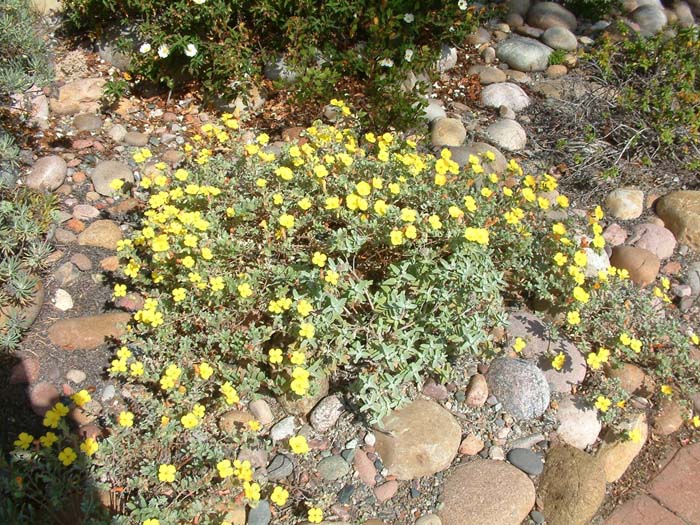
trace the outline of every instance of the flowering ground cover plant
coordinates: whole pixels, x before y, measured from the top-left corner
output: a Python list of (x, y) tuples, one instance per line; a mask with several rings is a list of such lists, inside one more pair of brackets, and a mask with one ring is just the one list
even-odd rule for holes
[[(147, 148), (133, 150), (143, 176), (135, 188), (112, 186), (145, 199), (147, 208), (131, 236), (118, 244), (123, 264), (114, 286), (114, 297), (139, 292), (145, 299), (109, 366), (109, 373), (123, 381), (127, 397), (111, 420), (110, 435), (79, 438), (70, 434), (65, 417), (71, 409), (89, 410), (90, 393), (82, 391), (47, 412), (44, 436), (18, 435), (14, 457), (13, 494), (17, 501), (29, 501), (27, 478), (44, 480), (31, 486), (35, 492), (59, 478), (88, 484), (78, 467), (82, 465), (103, 488), (120, 498), (112, 524), (231, 523), (240, 505), (256, 506), (263, 497), (272, 503), (274, 515), (320, 523), (329, 497), (320, 486), (312, 492), (257, 476), (252, 450), (273, 447), (262, 424), (242, 408), (247, 402), (267, 395), (291, 402), (311, 396), (325, 377), (348, 387), (347, 400), (372, 422), (406, 402), (429, 374), (448, 380), (458, 359), (483, 362), (500, 353), (519, 353), (528, 345), (527, 339), (500, 342), (491, 334), (506, 321), (506, 306), (546, 301), (554, 328), (570, 337), (586, 355), (590, 373), (582, 388), (604, 421), (614, 425), (633, 408), (615, 380), (606, 377), (606, 367), (632, 361), (653, 370), (659, 380), (659, 396), (685, 396), (697, 385), (698, 371), (688, 355), (699, 340), (659, 314), (668, 303), (665, 280), (647, 292), (632, 288), (625, 271), (612, 268), (591, 272), (587, 262), (604, 247), (599, 206), (582, 220), (567, 212), (569, 200), (558, 192), (555, 177), (526, 175), (514, 160), (497, 172), (495, 154), (471, 155), (461, 167), (447, 148), (430, 155), (416, 141), (391, 132), (359, 134), (350, 109), (342, 101), (332, 101), (345, 121), (333, 126), (317, 123), (307, 129), (301, 141), (278, 147), (264, 133), (245, 139), (234, 116), (225, 113), (219, 122), (206, 124), (185, 148), (190, 163), (176, 171), (154, 160)], [(300, 459), (311, 450), (305, 434), (297, 433), (274, 445)], [(87, 486), (83, 512), (100, 522)], [(553, 369), (563, 369), (567, 356), (551, 354)]]

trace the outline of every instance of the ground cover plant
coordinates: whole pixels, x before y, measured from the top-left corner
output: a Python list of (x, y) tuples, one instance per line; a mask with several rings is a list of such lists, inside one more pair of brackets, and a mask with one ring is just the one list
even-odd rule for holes
[(67, 0), (66, 14), (75, 27), (92, 31), (97, 37), (113, 28), (114, 20), (120, 20), (131, 36), (122, 41), (123, 48), (131, 57), (131, 69), (139, 78), (177, 88), (191, 80), (198, 81), (209, 100), (232, 100), (235, 95), (245, 96), (253, 86), (260, 85), (263, 68), (281, 60), (282, 80), (294, 80), (293, 91), (300, 100), (326, 101), (334, 94), (338, 82), (361, 82), (365, 87), (366, 107), (374, 126), (399, 126), (414, 123), (424, 101), (419, 95), (425, 86), (410, 91), (400, 87), (411, 71), (431, 73), (441, 50), (440, 44), (460, 41), (476, 27), (477, 15), (466, 0), (418, 2), (398, 0), (379, 2), (362, 0), (282, 2), (271, 0), (205, 0), (166, 2), (159, 0), (131, 2), (104, 2), (100, 0)]
[[(347, 400), (367, 423), (376, 422), (392, 408), (406, 403), (427, 376), (450, 379), (455, 361), (488, 362), (493, 356), (522, 353), (528, 340), (499, 341), (492, 334), (505, 323), (506, 308), (537, 303), (551, 312), (552, 329), (570, 337), (585, 354), (590, 372), (581, 390), (612, 428), (636, 409), (605, 369), (635, 362), (657, 375), (657, 397), (688, 397), (698, 383), (698, 367), (688, 356), (700, 340), (664, 313), (672, 306), (664, 279), (646, 291), (634, 286), (623, 269), (590, 270), (587, 260), (604, 248), (602, 209), (591, 209), (584, 217), (568, 212), (569, 199), (558, 192), (554, 176), (525, 174), (514, 160), (496, 170), (496, 155), (487, 152), (458, 166), (447, 148), (430, 155), (418, 140), (395, 133), (362, 133), (347, 104), (333, 100), (342, 121), (332, 126), (318, 122), (306, 130), (300, 142), (272, 147), (266, 134), (242, 134), (239, 121), (230, 113), (204, 126), (185, 148), (190, 161), (177, 171), (156, 160), (147, 148), (134, 148), (133, 157), (143, 175), (134, 188), (115, 182), (113, 189), (142, 198), (148, 205), (129, 238), (119, 242), (123, 264), (114, 284), (114, 298), (138, 292), (146, 299), (116, 350), (108, 370), (129, 392), (121, 409), (107, 416), (109, 433), (77, 437), (65, 418), (71, 410), (90, 410), (91, 393), (83, 389), (45, 414), (45, 435), (19, 434), (6, 484), (10, 507), (30, 517), (65, 504), (59, 498), (42, 501), (36, 493), (55, 494), (69, 479), (83, 490), (82, 511), (87, 523), (108, 522), (94, 498), (99, 488), (116, 500), (110, 522), (154, 525), (187, 522), (219, 524), (232, 520), (237, 505), (269, 500), (278, 519), (321, 522), (330, 496), (320, 487), (311, 492), (289, 483), (271, 483), (256, 475), (248, 452), (254, 448), (272, 448), (264, 427), (241, 410), (248, 401), (273, 395), (289, 406), (313, 394), (325, 378), (347, 393)], [(311, 447), (301, 432), (277, 444), (301, 461)], [(550, 354), (553, 369), (567, 369), (567, 355)]]

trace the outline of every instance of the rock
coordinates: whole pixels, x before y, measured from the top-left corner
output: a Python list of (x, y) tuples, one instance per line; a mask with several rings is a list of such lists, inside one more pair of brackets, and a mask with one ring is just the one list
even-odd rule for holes
[(598, 250), (590, 247), (584, 248), (587, 258), (587, 263), (584, 271), (584, 275), (589, 278), (596, 279), (600, 271), (607, 271), (610, 267), (610, 262), (608, 254), (605, 250)]
[(79, 384), (86, 380), (87, 376), (86, 373), (81, 370), (75, 369), (70, 369), (66, 374), (66, 378), (76, 384)]
[(125, 127), (120, 124), (116, 124), (110, 128), (107, 134), (113, 141), (117, 143), (122, 141), (126, 135), (127, 131)]
[(78, 235), (78, 244), (82, 246), (90, 246), (102, 248), (110, 250), (116, 250), (118, 241), (122, 239), (123, 235), (121, 230), (116, 222), (109, 220), (97, 220), (86, 229)]
[[(480, 158), (482, 167), (484, 168), (485, 173), (495, 173), (499, 174), (504, 172), (507, 166), (507, 161), (501, 152), (495, 147), (489, 144), (481, 142), (475, 142), (468, 146), (452, 147), (449, 148), (452, 154), (452, 160), (462, 167), (469, 165), (469, 156), (474, 155)], [(487, 152), (492, 152), (495, 158), (492, 162), (483, 156)]]
[(644, 192), (633, 188), (620, 188), (613, 191), (606, 197), (605, 204), (606, 212), (616, 219), (625, 220), (637, 219), (643, 212), (644, 200)]
[(442, 525), (442, 522), (438, 516), (434, 514), (425, 514), (416, 520), (415, 525)]
[(305, 397), (298, 397), (292, 398), (285, 396), (279, 397), (278, 401), (282, 407), (287, 413), (304, 417), (317, 405), (320, 400), (328, 394), (329, 386), (329, 380), (326, 374), (318, 372), (316, 378), (311, 377), (314, 381), (315, 391), (311, 394), (307, 393)]
[(73, 126), (76, 130), (81, 131), (95, 131), (99, 130), (102, 126), (102, 119), (97, 115), (93, 113), (81, 113), (74, 118), (73, 122)]
[(607, 377), (616, 378), (620, 381), (620, 387), (626, 392), (631, 395), (632, 394), (638, 393), (645, 381), (646, 376), (643, 370), (639, 367), (630, 363), (624, 363), (618, 368), (607, 367), (605, 370)]
[(142, 147), (147, 146), (150, 138), (147, 134), (135, 131), (128, 131), (123, 138), (123, 139), (127, 144), (133, 146)]
[(46, 382), (42, 382), (34, 386), (29, 394), (29, 399), (32, 409), (37, 415), (42, 416), (59, 401), (59, 393), (57, 388), (52, 384)]
[(493, 446), (489, 448), (488, 457), (493, 460), (504, 461), (505, 459), (505, 455), (502, 447), (498, 446)]
[(488, 386), (491, 392), (511, 415), (518, 419), (532, 419), (541, 416), (548, 407), (550, 399), (550, 389), (546, 379), (541, 370), (529, 361), (506, 358), (499, 358), (492, 362), (487, 375)]
[(644, 287), (654, 282), (658, 274), (660, 267), (660, 261), (657, 256), (647, 250), (629, 246), (617, 246), (612, 249), (612, 254), (610, 260), (611, 265), (628, 270), (631, 279), (635, 284)]
[(485, 64), (493, 64), (496, 58), (496, 52), (494, 48), (490, 46), (489, 46), (482, 50), (481, 56)]
[(508, 5), (509, 9), (509, 13), (514, 14), (519, 14), (522, 18), (526, 16), (531, 6), (531, 0), (509, 0)]
[(370, 460), (365, 452), (361, 449), (357, 449), (353, 458), (353, 465), (356, 472), (357, 472), (360, 479), (365, 485), (372, 487), (376, 485), (376, 479), (377, 471), (374, 463)]
[(96, 218), (100, 215), (100, 211), (92, 205), (79, 204), (73, 207), (72, 213), (73, 217), (79, 220), (88, 220)]
[(471, 434), (461, 441), (461, 442), (458, 450), (460, 454), (472, 456), (477, 454), (484, 449), (484, 442), (477, 435)]
[(54, 271), (53, 277), (58, 286), (66, 286), (66, 287), (70, 285), (80, 278), (81, 273), (80, 272), (75, 265), (70, 262), (65, 262)]
[(58, 227), (54, 233), (54, 239), (57, 244), (64, 245), (72, 244), (76, 241), (77, 237), (75, 234), (67, 230)]
[(294, 468), (293, 463), (290, 458), (283, 454), (276, 454), (267, 467), (267, 475), (268, 479), (274, 481), (284, 479), (292, 475)]
[[(697, 495), (700, 488), (700, 478), (697, 473), (700, 472), (700, 445), (697, 443), (679, 448), (670, 462), (659, 475), (655, 477), (649, 486), (651, 496), (667, 509), (671, 511), (685, 523), (690, 524), (700, 523), (700, 509), (697, 504)], [(644, 523), (651, 523), (645, 518)]]
[(0, 328), (3, 328), (9, 316), (16, 316), (21, 320), (21, 327), (28, 329), (32, 325), (38, 316), (44, 303), (45, 297), (45, 289), (41, 279), (36, 276), (31, 276), (37, 279), (33, 295), (26, 306), (20, 307), (10, 307), (0, 308)]
[(288, 416), (280, 421), (273, 425), (270, 431), (270, 436), (273, 442), (276, 441), (281, 441), (288, 438), (293, 436), (295, 434), (296, 424), (294, 416)]
[(639, 430), (641, 439), (637, 442), (630, 440), (611, 429), (604, 434), (602, 442), (596, 454), (596, 457), (603, 468), (607, 482), (613, 483), (622, 477), (626, 470), (642, 449), (648, 437), (648, 427), (645, 414), (641, 413), (632, 416), (621, 424), (621, 431), (624, 432)]
[(441, 48), (441, 53), (437, 63), (437, 68), (439, 73), (443, 73), (448, 71), (454, 68), (457, 64), (458, 58), (457, 49), (453, 47), (443, 44)]
[(507, 63), (509, 67), (515, 70), (523, 72), (538, 71), (543, 71), (547, 68), (550, 54), (552, 53), (553, 49), (532, 38), (524, 37), (513, 37), (497, 45), (497, 57), (503, 62)]
[[(506, 76), (504, 72), (496, 67), (488, 66), (474, 65), (469, 68), (468, 73), (470, 75), (478, 75), (480, 83), (485, 86), (491, 84), (501, 83), (506, 81)], [(483, 90), (482, 92), (482, 98), (483, 96)]]
[(260, 500), (256, 507), (251, 507), (248, 513), (247, 525), (268, 525), (272, 518), (272, 514), (268, 500)]
[(89, 113), (97, 113), (100, 108), (100, 102), (103, 92), (103, 88), (106, 81), (104, 78), (87, 78), (68, 82), (59, 89), (58, 99), (51, 99), (50, 104), (51, 110), (55, 113), (61, 115), (66, 115), (75, 114), (80, 112)]
[(548, 522), (554, 525), (588, 525), (602, 503), (605, 496), (605, 477), (598, 463), (595, 458), (576, 448), (564, 445), (551, 448), (547, 454), (544, 471), (540, 479), (538, 490), (538, 495), (542, 500), (543, 506), (542, 510)]
[(433, 146), (461, 146), (466, 138), (466, 130), (463, 123), (460, 120), (452, 118), (441, 118), (434, 121), (431, 134)]
[[(499, 108), (504, 105), (516, 112), (526, 108), (530, 105), (530, 100), (526, 93), (516, 84), (500, 81), (500, 83), (489, 85), (482, 89), (481, 96), (481, 103), (488, 107)], [(505, 74), (503, 74), (504, 79), (505, 81)]]
[(9, 384), (35, 383), (38, 379), (40, 375), (40, 363), (38, 359), (31, 357), (25, 357), (20, 360), (21, 361), (12, 367), (9, 378)]
[(676, 240), (672, 232), (664, 227), (656, 224), (648, 223), (636, 225), (632, 228), (632, 235), (628, 242), (629, 245), (650, 251), (660, 259), (664, 259), (672, 256), (676, 246)]
[(550, 79), (555, 79), (560, 78), (566, 75), (568, 71), (565, 65), (557, 64), (548, 66), (545, 72), (546, 77)]
[(60, 288), (56, 290), (54, 298), (54, 305), (58, 310), (65, 311), (72, 309), (74, 304), (71, 296), (68, 292)]
[(84, 272), (92, 269), (92, 262), (89, 257), (84, 254), (80, 253), (76, 253), (71, 257), (70, 262), (74, 264), (79, 270)]
[(431, 123), (439, 119), (446, 118), (447, 115), (441, 101), (430, 99), (427, 106), (424, 109), (424, 117), (427, 121)]
[(670, 193), (657, 201), (656, 208), (656, 212), (663, 221), (666, 227), (673, 232), (678, 242), (685, 244), (697, 251), (700, 251), (700, 191), (678, 191)]
[(323, 433), (331, 429), (336, 423), (341, 414), (346, 410), (343, 403), (336, 395), (326, 397), (320, 401), (318, 405), (311, 411), (309, 421), (312, 427), (317, 431)]
[(424, 384), (422, 389), (422, 393), (426, 396), (436, 400), (444, 400), (448, 398), (450, 394), (445, 386), (437, 383), (431, 379)]
[(395, 495), (398, 490), (398, 481), (392, 480), (384, 483), (374, 488), (373, 492), (377, 501), (381, 504), (391, 499)]
[(513, 120), (507, 119), (501, 119), (487, 127), (484, 131), (486, 137), (498, 147), (510, 151), (517, 151), (523, 149), (527, 142), (527, 136), (525, 131), (520, 124)]
[(685, 2), (678, 2), (672, 7), (678, 19), (678, 22), (681, 27), (692, 27), (695, 23), (695, 19), (693, 15), (692, 11), (689, 5)]
[(514, 448), (509, 451), (507, 458), (510, 463), (527, 474), (536, 476), (542, 473), (544, 466), (542, 459), (539, 455), (528, 449), (522, 448)]
[(491, 36), (489, 32), (486, 28), (482, 27), (478, 27), (475, 32), (467, 36), (465, 40), (466, 43), (471, 45), (478, 46), (490, 42)]
[(376, 449), (389, 473), (402, 480), (408, 480), (434, 474), (447, 468), (456, 456), (461, 439), (461, 428), (455, 419), (449, 412), (433, 401), (419, 399), (401, 409), (393, 411), (382, 420), (380, 427), (376, 433)]
[(134, 176), (129, 166), (122, 162), (109, 160), (111, 161), (102, 161), (97, 164), (91, 176), (91, 180), (97, 193), (106, 196), (115, 196), (115, 191), (110, 188), (110, 183), (116, 179), (120, 179), (128, 183), (134, 184)]
[(94, 349), (104, 343), (107, 338), (118, 338), (124, 335), (126, 325), (131, 318), (130, 314), (122, 312), (114, 312), (76, 318), (64, 319), (55, 322), (48, 330), (48, 335), (51, 343), (65, 350), (89, 350)]
[(597, 411), (592, 407), (582, 398), (578, 396), (570, 395), (561, 400), (558, 405), (557, 414), (558, 425), (557, 429), (557, 433), (562, 442), (580, 449), (584, 449), (595, 442), (601, 430), (601, 424), (597, 417)]
[(318, 464), (316, 468), (323, 479), (327, 481), (335, 481), (345, 476), (350, 470), (350, 465), (340, 456), (330, 456), (321, 460)]
[(502, 461), (477, 459), (457, 468), (445, 479), (441, 499), (443, 506), (439, 513), (443, 525), (458, 525), (482, 523), (492, 525), (520, 525), (535, 504), (535, 489), (529, 477), (518, 469)]
[[(587, 367), (585, 358), (573, 343), (563, 337), (556, 339), (552, 338), (546, 325), (538, 316), (525, 311), (517, 311), (509, 314), (507, 333), (510, 339), (520, 337), (527, 343), (521, 354), (527, 359), (535, 363), (542, 370), (552, 392), (565, 393), (571, 392), (572, 387), (581, 383), (585, 377)], [(559, 372), (551, 366), (551, 354), (558, 355), (562, 351), (565, 356), (564, 366)]]
[(603, 232), (603, 236), (606, 241), (606, 243), (612, 247), (617, 246), (624, 243), (628, 235), (626, 231), (622, 227), (615, 223), (608, 226)]
[(263, 426), (269, 425), (273, 420), (273, 416), (269, 405), (266, 401), (262, 399), (258, 399), (250, 402), (248, 406), (249, 409), (254, 416), (256, 420), (260, 422)]
[(523, 36), (535, 39), (539, 39), (543, 35), (544, 31), (543, 29), (532, 27), (528, 25), (524, 24), (519, 26), (515, 30), (515, 32)]
[(480, 407), (484, 405), (489, 394), (486, 378), (481, 374), (475, 374), (471, 378), (467, 388), (465, 400), (467, 405), (471, 407)]
[(641, 35), (645, 37), (650, 37), (660, 32), (666, 25), (668, 21), (665, 11), (654, 6), (645, 5), (647, 6), (641, 6), (636, 9), (630, 14), (630, 18), (637, 24), (639, 25)]
[(524, 18), (520, 15), (516, 13), (510, 13), (506, 16), (505, 21), (510, 27), (514, 28), (518, 28), (524, 24)]
[(543, 29), (546, 29), (557, 26), (567, 28), (571, 31), (576, 30), (577, 22), (575, 15), (560, 5), (554, 2), (540, 2), (533, 5), (528, 12), (526, 20), (529, 25)]
[(52, 155), (37, 160), (25, 181), (26, 186), (37, 191), (54, 191), (62, 185), (65, 179), (67, 172), (67, 164), (62, 158), (56, 155)]
[(655, 434), (665, 436), (671, 434), (680, 428), (683, 424), (683, 414), (681, 406), (675, 400), (668, 398), (663, 398), (659, 404), (653, 420), (653, 430)]
[(263, 68), (263, 72), (266, 78), (273, 81), (280, 81), (290, 83), (294, 83), (298, 77), (297, 73), (289, 68), (283, 56), (278, 56), (274, 61), (266, 63)]
[(250, 412), (242, 410), (230, 410), (220, 416), (218, 424), (220, 429), (227, 434), (235, 434), (241, 431), (246, 424), (254, 419), (253, 415)]
[(576, 50), (578, 46), (578, 42), (575, 35), (570, 30), (565, 27), (559, 26), (554, 26), (545, 30), (542, 36), (543, 43), (552, 48), (561, 50), (570, 51)]
[(514, 120), (516, 120), (516, 115), (515, 113), (512, 109), (505, 106), (501, 106), (499, 109), (499, 117)]
[(672, 513), (660, 505), (653, 499), (646, 495), (639, 495), (617, 507), (605, 522), (605, 525), (638, 525), (644, 523), (670, 525), (683, 525), (688, 522), (682, 521)]

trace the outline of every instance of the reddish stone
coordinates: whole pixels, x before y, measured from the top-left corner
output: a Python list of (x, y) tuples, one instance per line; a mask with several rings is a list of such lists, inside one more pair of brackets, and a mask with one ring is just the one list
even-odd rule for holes
[(103, 270), (112, 272), (116, 271), (119, 267), (119, 256), (111, 256), (105, 258), (100, 261), (100, 265)]
[(103, 436), (102, 435), (103, 432), (101, 428), (96, 425), (92, 424), (87, 424), (79, 427), (78, 434), (83, 438), (91, 438), (96, 439)]
[(117, 300), (116, 305), (119, 308), (134, 312), (140, 310), (143, 306), (145, 302), (144, 298), (140, 294), (136, 293), (129, 293), (124, 297), (122, 297)]
[(66, 228), (75, 233), (80, 233), (85, 230), (85, 224), (81, 221), (75, 218), (71, 218), (64, 224), (65, 228)]
[(393, 480), (382, 484), (382, 485), (375, 487), (373, 491), (375, 496), (379, 503), (383, 503), (389, 500), (395, 495), (398, 490), (398, 481)]
[(59, 399), (59, 393), (55, 386), (49, 383), (43, 382), (36, 385), (31, 391), (29, 395), (29, 400), (33, 410), (38, 415), (43, 416)]
[(62, 388), (63, 395), (68, 396), (69, 396), (73, 395), (74, 391), (73, 390), (68, 384), (64, 384), (63, 383)]
[(98, 141), (94, 141), (93, 144), (94, 149), (98, 151), (102, 152), (105, 150), (105, 146), (102, 143)]
[(606, 520), (604, 525), (638, 525), (642, 523), (649, 525), (683, 525), (684, 522), (646, 495), (641, 495), (626, 502), (615, 510), (615, 512)]
[(75, 172), (72, 176), (72, 179), (74, 183), (81, 183), (85, 181), (86, 179), (86, 174), (81, 171), (77, 171), (79, 172)]
[(700, 442), (678, 449), (670, 462), (664, 469), (652, 482), (649, 487), (651, 495), (665, 507), (688, 523), (700, 523), (700, 506), (697, 502), (697, 498), (700, 493), (700, 449)]
[(124, 333), (126, 324), (131, 318), (131, 314), (119, 312), (85, 317), (59, 320), (49, 328), (48, 335), (51, 343), (65, 350), (88, 350), (96, 348), (102, 344), (109, 338), (113, 337), (120, 338)]
[(30, 358), (23, 358), (20, 362), (13, 366), (9, 380), (9, 384), (33, 383), (39, 378), (40, 364), (37, 359), (29, 357)]
[(661, 272), (667, 275), (674, 275), (681, 271), (681, 266), (680, 262), (676, 261), (671, 261), (663, 266)]
[(88, 139), (78, 139), (73, 141), (72, 146), (75, 149), (81, 150), (84, 149), (91, 147), (93, 143), (93, 141)]
[(301, 135), (305, 128), (297, 126), (293, 127), (287, 128), (283, 130), (281, 135), (283, 140), (289, 142), (299, 141)]
[(82, 159), (78, 158), (76, 158), (71, 160), (67, 163), (67, 167), (72, 168), (72, 167), (76, 167), (82, 163)]
[(362, 449), (358, 449), (354, 457), (353, 462), (354, 467), (357, 472), (360, 479), (365, 485), (372, 487), (376, 485), (376, 480), (375, 478), (377, 473), (375, 465), (373, 463)]

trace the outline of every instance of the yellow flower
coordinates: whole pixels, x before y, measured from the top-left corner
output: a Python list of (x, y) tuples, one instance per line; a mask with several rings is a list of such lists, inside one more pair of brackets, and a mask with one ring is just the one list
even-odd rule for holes
[(25, 432), (21, 432), (18, 436), (18, 439), (14, 441), (14, 446), (15, 446), (24, 450), (27, 450), (34, 440), (34, 438), (32, 435)]
[(243, 485), (245, 497), (251, 501), (255, 502), (260, 499), (260, 487), (258, 483), (254, 482), (246, 481)]
[(213, 375), (214, 371), (212, 367), (206, 362), (201, 362), (197, 368), (198, 374), (203, 380), (207, 380)]
[(312, 204), (312, 202), (309, 198), (305, 197), (304, 197), (297, 203), (300, 208), (305, 211), (311, 208)]
[(466, 195), (463, 200), (465, 208), (470, 212), (475, 212), (478, 208), (478, 207), (475, 200), (471, 195)]
[(186, 290), (183, 288), (174, 288), (172, 292), (173, 300), (176, 302), (180, 302), (185, 299), (186, 295)]
[(149, 518), (142, 523), (142, 525), (160, 525), (160, 523), (158, 519), (154, 518)]
[(225, 460), (219, 461), (216, 466), (219, 476), (223, 479), (231, 476), (234, 474), (234, 470), (230, 460), (226, 459)]
[(274, 490), (270, 496), (270, 500), (275, 504), (279, 506), (283, 506), (287, 501), (289, 496), (289, 492), (281, 486), (275, 486)]
[(567, 313), (567, 320), (568, 324), (572, 325), (576, 325), (580, 324), (581, 320), (579, 311), (575, 310), (574, 310)]
[(603, 219), (604, 215), (602, 208), (598, 205), (595, 209), (593, 213), (594, 218), (599, 221)]
[(464, 234), (465, 239), (471, 242), (475, 242), (482, 245), (488, 245), (489, 241), (489, 233), (487, 229), (483, 228), (466, 227)]
[(635, 443), (637, 443), (641, 442), (642, 438), (642, 434), (640, 430), (636, 428), (633, 429), (628, 431), (627, 431), (626, 435), (629, 440)]
[(256, 181), (256, 185), (257, 187), (262, 188), (266, 187), (268, 181), (262, 178), (258, 178)]
[(294, 225), (295, 220), (293, 216), (288, 214), (283, 214), (279, 219), (279, 224), (284, 227), (287, 228), (292, 228)]
[(574, 262), (577, 266), (582, 267), (586, 266), (588, 259), (586, 254), (585, 251), (581, 250), (577, 251), (574, 255)]
[(564, 353), (563, 352), (559, 352), (552, 360), (551, 364), (552, 366), (555, 370), (560, 371), (564, 366), (566, 361), (566, 357)]
[(374, 210), (377, 214), (382, 216), (386, 214), (387, 208), (387, 204), (384, 200), (380, 199), (374, 203), (373, 208)]
[(639, 339), (633, 338), (630, 342), (629, 347), (636, 353), (640, 353), (642, 348), (642, 343)]
[(578, 301), (583, 303), (587, 303), (590, 299), (590, 295), (582, 288), (580, 286), (576, 286), (573, 291), (573, 295), (574, 299)]
[(132, 427), (134, 420), (134, 414), (129, 411), (121, 411), (118, 417), (118, 423), (123, 427)]
[(284, 201), (284, 197), (281, 194), (277, 193), (273, 195), (273, 204), (280, 206)]
[(301, 323), (299, 331), (299, 336), (309, 339), (313, 338), (315, 334), (315, 330), (314, 326), (310, 323)]
[(371, 193), (372, 187), (370, 184), (364, 181), (362, 181), (356, 184), (356, 190), (357, 194), (363, 197), (367, 196)]
[(389, 189), (392, 194), (396, 195), (400, 193), (400, 184), (396, 183), (390, 183), (389, 185)]
[(519, 354), (525, 348), (527, 344), (525, 340), (520, 337), (516, 337), (514, 341), (513, 348), (514, 351)]
[(97, 451), (99, 447), (97, 442), (94, 438), (90, 437), (85, 439), (83, 443), (80, 445), (80, 449), (88, 456), (94, 455)]
[(42, 446), (42, 447), (47, 448), (49, 447), (58, 440), (58, 438), (55, 433), (51, 432), (47, 432), (44, 436), (39, 437), (39, 440)]
[(77, 407), (81, 407), (90, 401), (91, 401), (91, 397), (88, 391), (84, 389), (72, 395), (71, 398)]
[(414, 222), (416, 219), (417, 213), (415, 210), (408, 208), (402, 208), (400, 213), (400, 217), (402, 221), (407, 222)]
[(321, 178), (326, 177), (329, 173), (327, 169), (324, 165), (321, 164), (319, 165), (314, 166), (313, 171), (316, 177)]
[(158, 477), (159, 481), (164, 482), (170, 482), (168, 483), (174, 482), (175, 478), (176, 471), (176, 467), (171, 464), (162, 464), (159, 466)]
[(279, 348), (271, 348), (268, 353), (268, 359), (271, 364), (277, 364), (282, 363), (283, 359), (283, 353), (281, 349)]
[(324, 279), (327, 282), (332, 285), (337, 285), (339, 277), (338, 273), (332, 270), (328, 270), (325, 274)]
[(664, 384), (665, 385), (661, 385), (660, 390), (663, 395), (667, 396), (671, 396), (673, 392), (673, 390), (671, 386)]
[(567, 256), (560, 252), (559, 252), (555, 254), (554, 258), (553, 258), (555, 263), (559, 266), (563, 266), (567, 261), (568, 260)]
[(220, 388), (220, 392), (225, 396), (225, 400), (228, 405), (231, 405), (240, 401), (240, 399), (236, 389), (228, 381), (222, 384)]
[(313, 310), (313, 305), (309, 302), (303, 299), (298, 302), (297, 306), (297, 310), (299, 314), (303, 317), (307, 317)]
[(432, 214), (434, 215), (429, 216), (428, 221), (430, 225), (433, 230), (437, 230), (442, 228), (442, 223), (440, 218), (438, 215)]
[(309, 447), (306, 438), (302, 435), (297, 435), (289, 438), (289, 445), (293, 453), (298, 454), (304, 454), (309, 451)]
[(262, 427), (260, 422), (256, 420), (251, 420), (246, 423), (246, 424), (250, 430), (254, 431), (255, 432), (259, 431)]
[(203, 259), (207, 260), (211, 260), (213, 257), (212, 251), (207, 247), (203, 247), (201, 250), (201, 254)]
[(327, 210), (331, 210), (336, 209), (340, 207), (340, 199), (337, 197), (328, 197), (325, 201), (325, 209)]
[(66, 447), (58, 454), (58, 458), (64, 466), (69, 466), (77, 459), (77, 455), (72, 448)]
[(210, 277), (210, 285), (213, 292), (217, 292), (223, 290), (225, 287), (224, 281), (222, 277), (220, 276), (216, 276), (218, 277)]
[(549, 200), (543, 197), (538, 197), (537, 200), (539, 208), (545, 210), (549, 209), (550, 205), (550, 204)]
[(278, 167), (275, 171), (275, 174), (285, 181), (288, 181), (293, 179), (293, 173), (291, 169), (285, 166), (280, 166), (282, 167)]
[(199, 421), (195, 415), (191, 413), (188, 413), (181, 417), (181, 423), (185, 429), (189, 429), (194, 427), (198, 425)]
[(393, 230), (390, 235), (390, 241), (392, 245), (397, 246), (403, 244), (403, 232), (399, 230)]
[(598, 396), (596, 401), (595, 403), (595, 407), (602, 412), (607, 412), (611, 405), (611, 400), (606, 397), (602, 396)]
[(601, 364), (598, 354), (594, 352), (592, 352), (588, 354), (587, 359), (587, 364), (592, 368), (590, 369), (596, 370), (600, 368)]
[(241, 461), (236, 459), (234, 462), (235, 471), (234, 469), (234, 474), (239, 480), (244, 481), (252, 481), (253, 473), (250, 462), (247, 460)]
[(327, 260), (327, 256), (323, 253), (317, 251), (313, 253), (312, 259), (312, 263), (317, 266), (321, 268), (325, 266)]
[(151, 243), (151, 247), (154, 252), (161, 252), (168, 251), (170, 248), (167, 235), (163, 234), (155, 238)]
[(122, 284), (115, 284), (114, 287), (113, 295), (117, 298), (126, 296), (127, 290), (127, 289), (126, 285)]
[(48, 410), (45, 415), (42, 424), (50, 428), (57, 428), (61, 418), (59, 414), (52, 410)]
[(521, 193), (524, 199), (529, 202), (533, 202), (536, 200), (536, 196), (534, 191), (530, 188), (526, 187), (521, 190)]
[(455, 219), (464, 216), (464, 213), (459, 207), (455, 206), (450, 206), (448, 210), (450, 217), (455, 218)]
[(700, 428), (700, 416), (696, 415), (690, 420), (690, 421), (692, 425), (696, 428)]
[(239, 294), (242, 298), (246, 298), (250, 297), (253, 293), (253, 292), (249, 284), (250, 283), (243, 283), (239, 285), (238, 285), (237, 289)]
[(323, 511), (319, 508), (313, 507), (308, 509), (307, 518), (310, 523), (321, 523), (323, 520)]
[(557, 235), (565, 235), (567, 231), (565, 225), (560, 222), (556, 223), (552, 226), (553, 233)]
[(110, 182), (109, 186), (112, 190), (116, 191), (120, 190), (123, 186), (124, 184), (124, 180), (120, 179), (116, 178), (118, 179), (114, 179)]

